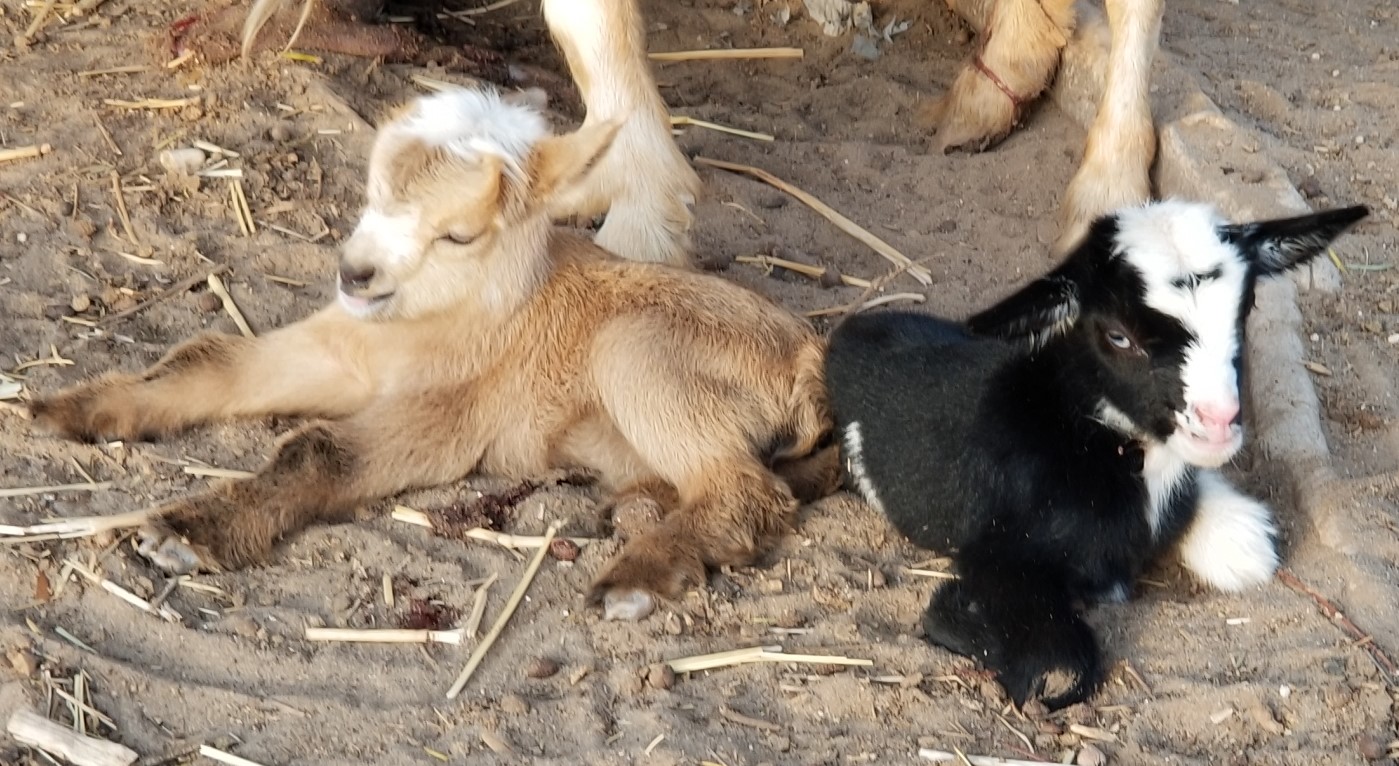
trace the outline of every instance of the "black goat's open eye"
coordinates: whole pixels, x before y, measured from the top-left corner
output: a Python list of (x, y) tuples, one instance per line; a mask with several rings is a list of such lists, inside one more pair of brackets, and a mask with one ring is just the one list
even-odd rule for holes
[(1108, 341), (1114, 348), (1125, 351), (1131, 349), (1134, 345), (1132, 339), (1126, 334), (1117, 330), (1107, 330), (1106, 337)]
[(463, 232), (449, 232), (440, 239), (459, 245), (469, 245), (476, 239), (475, 235), (470, 234)]

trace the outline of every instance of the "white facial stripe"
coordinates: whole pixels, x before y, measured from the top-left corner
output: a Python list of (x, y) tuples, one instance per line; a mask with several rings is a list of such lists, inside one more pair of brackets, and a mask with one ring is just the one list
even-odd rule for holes
[(502, 100), (493, 90), (450, 89), (420, 99), (415, 108), (408, 116), (390, 125), (389, 129), (420, 140), (432, 146), (442, 146), (467, 159), (490, 155), (500, 157), (508, 173), (517, 178), (523, 176), (523, 167), (530, 152), (537, 143), (552, 134), (540, 110)]
[(1142, 275), (1146, 292), (1146, 305), (1178, 320), (1196, 339), (1186, 350), (1181, 372), (1188, 415), (1193, 405), (1223, 405), (1239, 401), (1238, 380), (1233, 361), (1241, 349), (1237, 320), (1248, 273), (1246, 262), (1234, 247), (1219, 240), (1218, 231), (1223, 222), (1208, 205), (1173, 201), (1120, 212), (1118, 239), (1121, 256)]
[(366, 238), (372, 245), (375, 260), (382, 256), (386, 262), (373, 264), (377, 266), (400, 265), (408, 263), (418, 257), (422, 250), (417, 238), (421, 215), (415, 210), (390, 215), (369, 207), (363, 213), (352, 236), (356, 238)]

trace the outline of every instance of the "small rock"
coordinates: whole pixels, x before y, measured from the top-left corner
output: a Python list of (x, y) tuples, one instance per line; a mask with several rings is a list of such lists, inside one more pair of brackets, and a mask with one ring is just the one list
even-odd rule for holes
[(1049, 713), (1047, 706), (1041, 701), (1037, 699), (1032, 699), (1025, 702), (1021, 709), (1022, 714), (1027, 718), (1033, 721), (1041, 721), (1047, 717)]
[(225, 632), (240, 636), (248, 637), (256, 635), (260, 629), (257, 623), (248, 615), (241, 613), (235, 613), (224, 617), (218, 624)]
[(958, 227), (957, 221), (950, 219), (946, 219), (935, 226), (933, 230), (935, 233), (948, 234), (956, 231)]
[(16, 234), (16, 239), (19, 244), (23, 244), (27, 243), (28, 239), (28, 234), (24, 232), (20, 232)]
[(198, 148), (188, 147), (189, 148), (171, 149), (163, 150), (158, 157), (159, 164), (169, 173), (176, 175), (191, 175), (197, 172), (204, 164), (206, 160), (206, 154)]
[(784, 588), (784, 584), (781, 580), (769, 578), (763, 580), (759, 583), (757, 588), (760, 593), (770, 595), (783, 593)]
[(268, 133), (268, 138), (273, 141), (278, 142), (286, 142), (294, 139), (294, 133), (290, 127), (284, 124), (280, 123), (269, 128)]
[(869, 583), (872, 588), (884, 588), (887, 584), (887, 577), (883, 571), (879, 569), (874, 569), (871, 573)]
[(580, 549), (578, 545), (570, 539), (562, 538), (555, 538), (550, 545), (550, 553), (552, 557), (560, 561), (569, 562), (576, 560), (580, 553)]
[(1099, 748), (1092, 744), (1084, 744), (1078, 752), (1075, 761), (1076, 766), (1104, 766), (1107, 762), (1107, 757)]
[(551, 659), (544, 657), (539, 657), (532, 660), (526, 667), (525, 673), (527, 677), (538, 680), (548, 678), (554, 675), (559, 671), (560, 667), (559, 663)]
[(1358, 742), (1358, 747), (1361, 754), (1367, 761), (1378, 761), (1386, 756), (1386, 750), (1384, 741), (1379, 738), (1371, 736), (1362, 736)]
[(500, 700), (499, 707), (501, 711), (507, 714), (520, 716), (528, 714), (529, 710), (529, 706), (523, 698), (515, 694), (507, 694)]
[(774, 751), (784, 753), (789, 752), (791, 748), (791, 741), (787, 736), (773, 735), (768, 738), (767, 743)]
[(657, 663), (647, 667), (644, 672), (644, 681), (649, 688), (660, 690), (668, 690), (672, 688), (675, 682), (675, 673), (667, 664)]
[(757, 200), (757, 205), (762, 208), (767, 209), (779, 209), (785, 207), (789, 202), (788, 196), (775, 192), (769, 192), (760, 195)]
[(7, 654), (7, 658), (14, 671), (24, 677), (31, 677), (38, 669), (38, 658), (31, 652), (23, 647), (10, 650)]
[(206, 291), (199, 294), (196, 300), (197, 306), (199, 310), (205, 313), (212, 313), (218, 311), (222, 307), (222, 303), (219, 297), (211, 292)]
[(832, 267), (827, 267), (822, 273), (818, 281), (821, 287), (827, 289), (838, 287), (843, 284), (840, 273)]
[(75, 313), (81, 313), (87, 310), (91, 307), (91, 299), (86, 294), (75, 295), (70, 302), (70, 306)]

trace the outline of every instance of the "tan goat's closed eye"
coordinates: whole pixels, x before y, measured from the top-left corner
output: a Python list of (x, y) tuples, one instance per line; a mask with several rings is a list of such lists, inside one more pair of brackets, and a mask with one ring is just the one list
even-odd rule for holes
[(451, 243), (458, 245), (468, 245), (472, 243), (477, 239), (477, 235), (462, 231), (449, 231), (439, 239)]

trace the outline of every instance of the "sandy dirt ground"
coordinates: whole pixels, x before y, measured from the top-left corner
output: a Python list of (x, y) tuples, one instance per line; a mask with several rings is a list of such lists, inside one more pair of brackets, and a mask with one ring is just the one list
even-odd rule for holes
[[(183, 620), (167, 624), (60, 572), (70, 558), (149, 598), (166, 583), (120, 539), (0, 547), (0, 715), (28, 704), (67, 724), (76, 674), (93, 709), (83, 725), (158, 762), (209, 742), (262, 764), (611, 763), (743, 765), (913, 763), (919, 746), (1028, 759), (1129, 764), (1392, 764), (1396, 748), (1395, 690), (1367, 654), (1303, 597), (1277, 583), (1234, 597), (1200, 590), (1170, 561), (1148, 575), (1130, 604), (1092, 612), (1114, 671), (1094, 703), (1027, 719), (968, 661), (924, 644), (915, 626), (936, 581), (907, 573), (929, 559), (847, 494), (805, 508), (801, 527), (756, 567), (716, 573), (707, 588), (640, 624), (603, 623), (581, 596), (617, 542), (592, 544), (571, 564), (548, 559), (506, 632), (457, 701), (443, 696), (471, 648), (324, 644), (304, 640), (305, 626), (397, 627), (442, 607), (447, 625), (470, 610), (477, 583), (494, 574), (484, 616), (491, 623), (526, 566), (516, 555), (486, 544), (445, 539), (379, 514), (355, 524), (315, 529), (286, 542), (268, 567), (198, 578), (167, 597)], [(263, 55), (250, 65), (165, 67), (164, 29), (195, 8), (183, 0), (108, 0), (91, 16), (55, 22), (32, 48), (0, 50), (0, 147), (50, 143), (44, 159), (0, 164), (0, 371), (17, 371), (27, 398), (115, 367), (135, 371), (198, 330), (238, 331), (201, 282), (122, 319), (108, 320), (217, 265), (252, 329), (261, 332), (306, 316), (331, 295), (335, 246), (355, 223), (370, 133), (363, 127), (421, 90), (413, 75), (450, 79), (453, 74), (335, 56), (310, 64)], [(776, 0), (648, 2), (652, 50), (790, 45), (806, 49), (802, 61), (679, 63), (657, 69), (672, 111), (775, 135), (768, 144), (691, 128), (679, 140), (689, 153), (760, 166), (810, 191), (931, 269), (931, 287), (898, 276), (884, 291), (921, 293), (928, 309), (959, 316), (1048, 267), (1058, 199), (1081, 151), (1081, 128), (1048, 104), (1033, 111), (1025, 128), (985, 155), (930, 155), (917, 108), (943, 89), (970, 48), (967, 31), (938, 3), (910, 0), (875, 3), (876, 19), (915, 22), (873, 61), (851, 53), (851, 37), (825, 38), (796, 3), (786, 24)], [(1339, 294), (1304, 294), (1309, 352), (1339, 473), (1360, 478), (1394, 470), (1399, 459), (1399, 277), (1395, 210), (1399, 189), (1399, 12), (1390, 0), (1170, 0), (1162, 42), (1318, 207), (1366, 201), (1377, 215), (1335, 248), (1346, 269)], [(110, 481), (110, 489), (0, 498), (0, 522), (128, 511), (207, 484), (184, 468), (256, 469), (288, 422), (224, 424), (157, 444), (79, 446), (33, 432), (13, 401), (0, 410), (0, 487)], [(753, 180), (706, 169), (697, 240), (705, 264), (802, 312), (846, 306), (863, 292), (734, 261), (765, 253), (873, 279), (890, 271), (880, 258), (794, 200)], [(1238, 462), (1246, 484), (1275, 503), (1288, 531), (1288, 565), (1373, 635), (1366, 643), (1399, 653), (1399, 511), (1393, 489), (1368, 493), (1338, 510), (1358, 533), (1344, 551), (1322, 544), (1282, 490), (1276, 467), (1256, 453)], [(518, 2), (454, 33), (544, 70), (563, 74), (534, 2)], [(512, 506), (499, 520), (506, 531), (533, 535), (558, 518), (572, 535), (604, 535), (590, 489), (550, 486)], [(765, 644), (873, 660), (870, 667), (758, 664), (670, 678), (656, 663), (682, 656)], [(171, 176), (157, 163), (158, 150), (198, 140), (229, 149), (258, 232), (239, 230), (229, 178)], [(414, 508), (445, 508), (506, 487), (499, 481), (473, 480), (395, 499)], [(0, 23), (7, 41), (29, 24), (38, 2), (0, 0)], [(105, 100), (193, 99), (173, 109), (129, 109)], [(48, 763), (3, 739), (0, 763)], [(553, 104), (567, 120), (581, 113), (570, 95)], [(96, 76), (83, 73), (123, 65), (143, 70)], [(129, 223), (114, 202), (118, 178)]]

